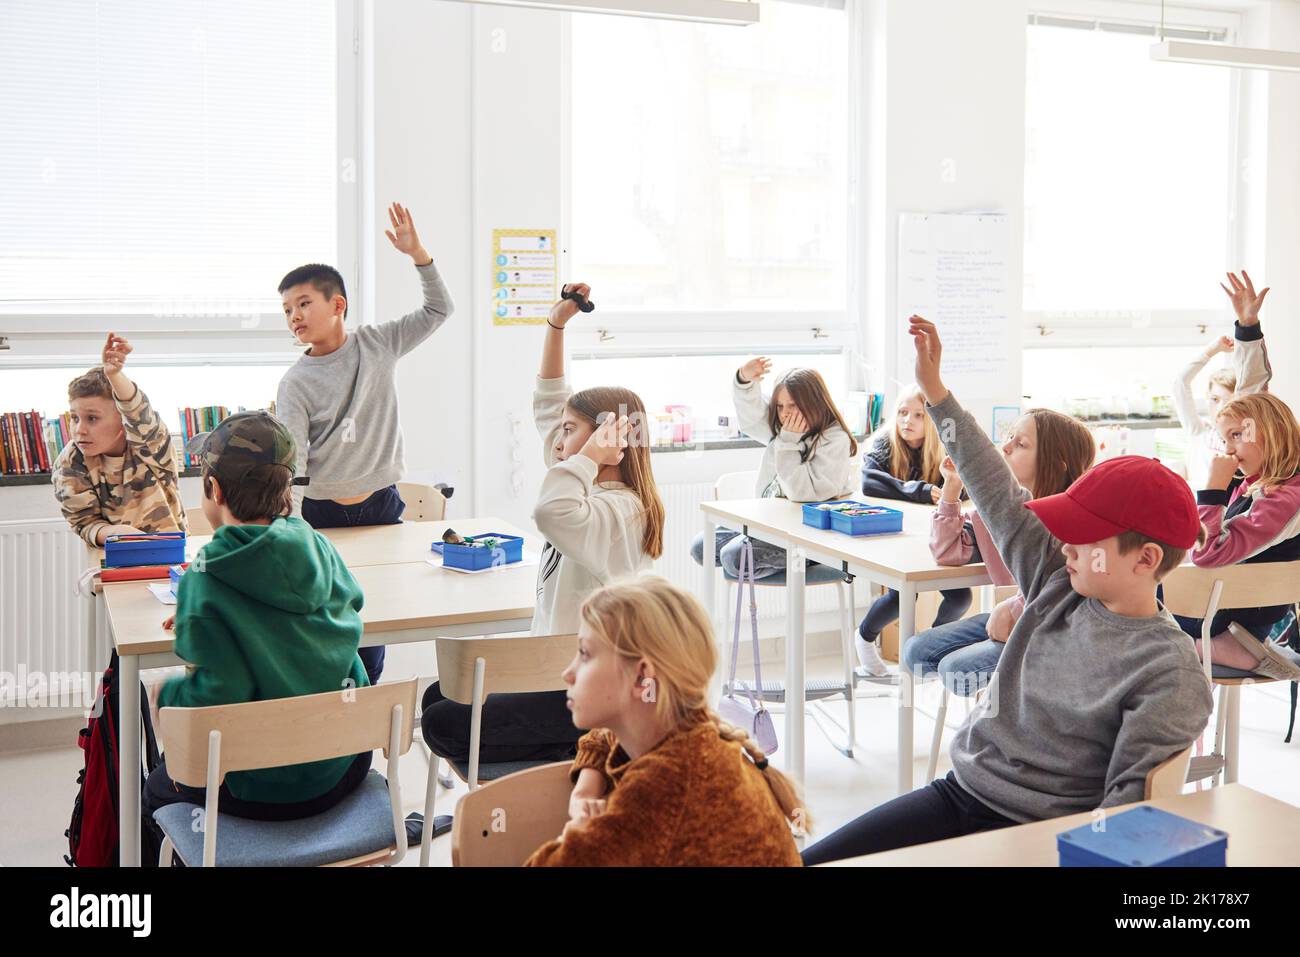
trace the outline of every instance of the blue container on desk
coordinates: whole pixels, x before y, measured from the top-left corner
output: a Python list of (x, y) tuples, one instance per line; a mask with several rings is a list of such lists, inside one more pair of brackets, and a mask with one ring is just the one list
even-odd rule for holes
[(903, 527), (903, 512), (892, 508), (860, 502), (850, 502), (845, 504), (858, 509), (870, 509), (872, 514), (853, 515), (840, 510), (830, 512), (830, 527), (834, 530), (853, 536), (880, 534), (901, 532)]
[(831, 516), (836, 509), (843, 507), (853, 507), (856, 503), (841, 500), (817, 503), (805, 503), (802, 507), (802, 523), (807, 526), (828, 531), (831, 527)]
[(1227, 833), (1148, 805), (1141, 806), (1102, 819), (1104, 830), (1094, 830), (1095, 824), (1087, 824), (1057, 835), (1060, 867), (1226, 867)]
[(156, 565), (184, 564), (186, 537), (184, 532), (169, 532), (145, 535), (137, 534), (118, 536), (109, 536), (104, 543), (105, 553), (104, 566), (110, 568)]
[(499, 533), (484, 533), (479, 535), (467, 537), (465, 541), (471, 543), (479, 540), (496, 539), (497, 547), (491, 549), (463, 544), (440, 543), (444, 566), (448, 566), (473, 571), (497, 565), (515, 563), (522, 560), (523, 538)]

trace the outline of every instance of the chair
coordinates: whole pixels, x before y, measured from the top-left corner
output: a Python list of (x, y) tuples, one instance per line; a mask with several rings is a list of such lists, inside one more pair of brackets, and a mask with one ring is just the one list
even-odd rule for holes
[(188, 535), (212, 535), (214, 530), (201, 508), (189, 508), (185, 510)]
[(1163, 603), (1172, 614), (1202, 618), (1202, 661), (1207, 680), (1220, 689), (1215, 728), (1215, 740), (1212, 754), (1192, 759), (1187, 781), (1198, 781), (1208, 777), (1212, 784), (1237, 782), (1240, 738), (1240, 690), (1243, 685), (1268, 683), (1275, 680), (1230, 668), (1214, 668), (1212, 661), (1211, 622), (1219, 610), (1276, 605), (1295, 605), (1300, 599), (1300, 578), (1292, 562), (1253, 563), (1203, 569), (1186, 563), (1170, 572), (1163, 582)]
[(1189, 747), (1173, 755), (1153, 768), (1146, 776), (1144, 788), (1144, 800), (1178, 796), (1182, 793), (1183, 787), (1187, 780), (1193, 749)]
[(452, 836), (452, 864), (458, 867), (518, 867), (541, 845), (559, 836), (568, 820), (568, 804), (573, 785), (570, 779), (571, 762), (559, 762), (520, 771), (492, 781), (462, 797), (456, 805)]
[(397, 484), (397, 490), (400, 498), (406, 506), (402, 516), (405, 521), (427, 522), (440, 521), (445, 515), (447, 497), (440, 488), (432, 485), (402, 482)]
[[(160, 728), (170, 778), (191, 787), (206, 786), (206, 807), (181, 802), (158, 809), (153, 817), (166, 834), (158, 863), (170, 862), (173, 849), (188, 866), (352, 866), (399, 863), (405, 855), (406, 841), (400, 789), (399, 758), (409, 748), (416, 705), (416, 679), (376, 686), (240, 704), (193, 708), (166, 707), (160, 711)], [(325, 813), (292, 821), (256, 821), (216, 812), (220, 785), (229, 772), (277, 767), (356, 754), (382, 748), (388, 760), (389, 780), (373, 769), (353, 793)]]
[[(856, 740), (856, 683), (854, 669), (856, 657), (852, 639), (856, 622), (856, 607), (851, 577), (832, 565), (814, 564), (806, 569), (805, 586), (837, 585), (840, 624), (841, 650), (844, 672), (844, 680), (814, 680), (807, 683), (804, 696), (809, 702), (844, 694), (848, 710), (848, 726), (846, 744), (840, 744), (833, 739), (820, 720), (816, 722), (837, 750), (851, 758)], [(757, 471), (724, 473), (714, 483), (714, 500), (752, 498), (757, 478)], [(765, 701), (784, 702), (786, 692), (781, 681), (764, 681), (762, 689), (756, 689), (756, 696)], [(756, 587), (785, 587), (788, 578), (783, 571), (755, 582)], [(724, 601), (723, 636), (731, 635), (731, 601)], [(737, 577), (724, 570), (722, 575), (728, 583), (737, 584)], [(752, 683), (737, 682), (737, 689), (748, 689)], [(704, 542), (705, 556), (712, 543)]]
[[(574, 658), (577, 648), (577, 634), (547, 636), (460, 638), (436, 638), (439, 688), (445, 698), (471, 707), (469, 761), (448, 760), (456, 774), (474, 791), (479, 785), (552, 762), (548, 760), (533, 760), (480, 763), (482, 708), (489, 694), (558, 691), (566, 688), (561, 675)], [(424, 806), (424, 822), (434, 821), (440, 758), (435, 755), (431, 761)], [(421, 866), (427, 866), (430, 858), (433, 827), (425, 825), (421, 847)]]

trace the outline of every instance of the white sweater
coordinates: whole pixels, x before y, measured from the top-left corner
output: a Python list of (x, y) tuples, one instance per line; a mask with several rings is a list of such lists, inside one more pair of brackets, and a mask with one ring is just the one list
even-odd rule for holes
[[(1192, 490), (1205, 489), (1211, 457), (1223, 452), (1223, 443), (1213, 423), (1201, 417), (1197, 411), (1192, 386), (1193, 381), (1209, 362), (1211, 357), (1202, 353), (1184, 367), (1175, 383), (1173, 398), (1177, 416), (1188, 439), (1187, 466), (1187, 479)], [(1234, 395), (1241, 396), (1266, 390), (1272, 374), (1260, 326), (1242, 328), (1238, 322), (1236, 342), (1232, 357), (1237, 387)]]
[(767, 422), (768, 400), (764, 399), (758, 382), (740, 383), (734, 373), (732, 379), (735, 405), (741, 430), (755, 440), (766, 444), (759, 470), (756, 492), (759, 497), (782, 497), (798, 502), (816, 502), (851, 496), (856, 490), (855, 459), (850, 453), (851, 443), (849, 434), (835, 423), (824, 431), (813, 454), (806, 452), (812, 443), (803, 441), (798, 433), (784, 430), (775, 435)]
[(642, 549), (644, 521), (641, 501), (630, 487), (619, 481), (596, 483), (598, 465), (579, 453), (559, 463), (554, 459), (564, 405), (571, 393), (564, 378), (538, 379), (534, 396), (534, 418), (544, 444), (544, 457), (548, 468), (532, 518), (545, 539), (537, 581), (537, 594), (532, 631), (534, 635), (575, 633), (578, 629), (580, 605), (593, 591), (618, 578), (633, 576), (648, 569), (652, 561)]

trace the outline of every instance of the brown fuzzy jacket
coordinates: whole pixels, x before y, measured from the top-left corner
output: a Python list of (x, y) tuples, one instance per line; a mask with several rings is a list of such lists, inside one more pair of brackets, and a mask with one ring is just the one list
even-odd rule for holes
[(801, 866), (801, 859), (789, 825), (762, 774), (744, 754), (738, 741), (724, 741), (711, 721), (674, 732), (647, 753), (631, 761), (608, 730), (594, 729), (582, 737), (571, 774), (575, 782), (582, 768), (598, 769), (607, 778), (605, 813), (569, 829), (563, 838), (548, 842), (532, 854), (525, 866)]

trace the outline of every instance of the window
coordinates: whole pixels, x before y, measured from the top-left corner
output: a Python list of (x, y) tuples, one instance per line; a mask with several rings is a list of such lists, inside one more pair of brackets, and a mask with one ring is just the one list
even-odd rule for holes
[(121, 316), (140, 316), (166, 327), (187, 326), (189, 319), (215, 320), (220, 328), (253, 330), (281, 311), (275, 287), (283, 273), (306, 261), (334, 262), (352, 276), (339, 242), (340, 223), (352, 221), (339, 202), (339, 161), (349, 126), (339, 120), (337, 5), (316, 0), (124, 1), (6, 0), (0, 11), (0, 140), (0, 316), (13, 316), (8, 328), (123, 328)]
[(1028, 329), (1034, 334), (1035, 313), (1102, 314), (1121, 329), (1161, 320), (1159, 312), (1172, 313), (1191, 329), (1188, 311), (1221, 313), (1225, 303), (1216, 283), (1229, 264), (1234, 172), (1234, 70), (1154, 62), (1147, 51), (1156, 38), (1150, 33), (1119, 32), (1135, 28), (1089, 24), (1090, 30), (1032, 23), (1028, 28), (1027, 61), (1024, 300)]
[[(575, 390), (616, 383), (639, 394), (649, 413), (662, 413), (670, 404), (687, 406), (694, 429), (693, 438), (701, 441), (725, 438), (735, 433), (735, 409), (731, 379), (739, 366), (753, 356), (744, 353), (726, 354), (712, 352), (706, 355), (628, 356), (605, 357), (574, 356), (571, 362), (570, 380)], [(774, 384), (785, 371), (795, 367), (813, 368), (820, 372), (835, 402), (851, 426), (859, 428), (847, 399), (844, 354), (837, 350), (820, 352), (782, 352), (769, 355), (773, 364), (772, 372), (762, 380), (765, 395), (769, 395)], [(718, 426), (718, 416), (728, 416), (734, 424), (730, 430)]]
[[(144, 365), (130, 361), (124, 371), (147, 395), (152, 405), (174, 433), (180, 430), (179, 408), (223, 405), (232, 410), (267, 408), (276, 397), (279, 383), (289, 366), (282, 362), (234, 367), (218, 365)], [(57, 416), (68, 410), (67, 386), (69, 382), (91, 366), (86, 364), (54, 368), (6, 370), (0, 377), (0, 412), (39, 410), (47, 419)]]
[(571, 274), (591, 281), (603, 311), (702, 313), (782, 311), (788, 321), (790, 312), (847, 309), (849, 112), (848, 27), (845, 11), (785, 2), (764, 2), (760, 24), (743, 28), (576, 14), (572, 18)]

